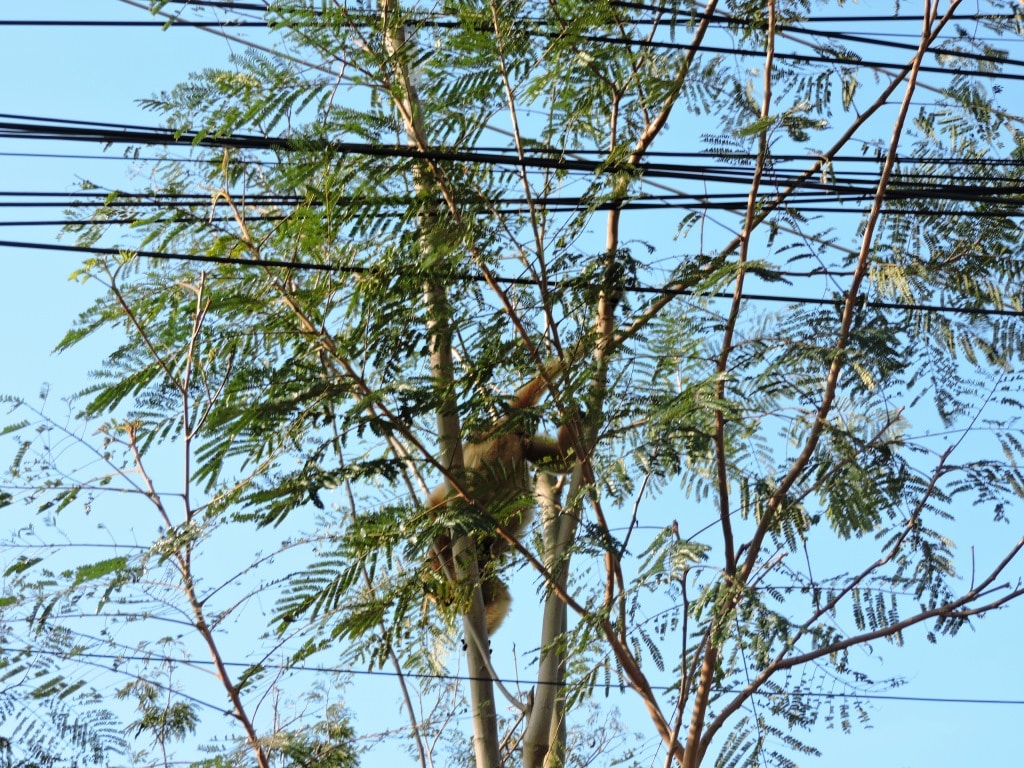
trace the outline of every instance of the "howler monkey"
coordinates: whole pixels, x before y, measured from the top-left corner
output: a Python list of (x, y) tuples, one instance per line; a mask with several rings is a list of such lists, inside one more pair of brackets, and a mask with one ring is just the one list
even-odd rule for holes
[[(563, 360), (553, 360), (546, 364), (542, 373), (520, 388), (507, 403), (507, 413), (482, 434), (471, 436), (463, 444), (465, 488), (476, 507), (518, 540), (522, 536), (534, 516), (533, 477), (532, 465), (549, 472), (564, 473), (570, 470), (573, 461), (574, 423), (579, 416), (560, 426), (556, 439), (536, 431), (534, 418), (528, 411), (537, 405), (550, 381), (567, 363)], [(508, 588), (496, 573), (497, 561), (513, 547), (494, 530), (489, 529), (477, 538), (476, 548), (488, 635), (496, 631), (508, 612), (511, 600)], [(450, 577), (455, 573), (451, 539), (442, 535), (435, 542), (432, 567)], [(437, 510), (449, 499), (449, 486), (443, 483), (432, 490), (427, 499), (427, 510)]]

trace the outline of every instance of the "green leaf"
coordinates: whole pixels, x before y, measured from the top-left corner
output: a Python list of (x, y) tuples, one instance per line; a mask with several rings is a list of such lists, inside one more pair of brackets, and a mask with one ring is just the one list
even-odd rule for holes
[(111, 574), (119, 574), (127, 568), (129, 560), (125, 557), (116, 557), (86, 565), (80, 566), (74, 570), (73, 586), (78, 586), (84, 583), (100, 579)]

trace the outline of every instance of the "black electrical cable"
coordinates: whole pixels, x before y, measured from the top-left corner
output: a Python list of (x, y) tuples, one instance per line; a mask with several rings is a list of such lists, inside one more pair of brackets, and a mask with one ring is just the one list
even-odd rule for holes
[[(284, 268), (296, 270), (352, 274), (374, 273), (375, 267), (339, 265), (279, 259), (248, 259), (226, 256), (217, 256), (94, 246), (80, 246), (0, 240), (0, 247), (112, 255), (130, 253), (137, 257), (157, 260), (205, 263), (262, 268)], [(916, 311), (940, 314), (961, 314), (973, 316), (1004, 316), (1024, 318), (1024, 310), (983, 308), (979, 307), (959, 307), (866, 300), (863, 305), (871, 308), (906, 311)], [(845, 297), (817, 298), (744, 293), (743, 299), (749, 301), (806, 305), (840, 306)], [(702, 294), (687, 288), (671, 288), (630, 284), (622, 287), (630, 293), (669, 296), (701, 296), (705, 298), (733, 300), (733, 293)], [(512, 286), (538, 286), (538, 281), (532, 278), (492, 277), (496, 283)], [(449, 280), (466, 282), (488, 282), (483, 276), (464, 273), (445, 275)], [(419, 275), (413, 270), (404, 270), (405, 275)]]

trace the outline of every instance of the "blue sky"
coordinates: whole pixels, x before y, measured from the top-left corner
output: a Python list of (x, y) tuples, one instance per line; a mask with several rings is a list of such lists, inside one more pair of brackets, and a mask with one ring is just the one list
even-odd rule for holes
[[(195, 29), (34, 27), (0, 26), (0, 111), (9, 114), (151, 125), (156, 117), (139, 109), (136, 100), (185, 79), (191, 70), (222, 62), (241, 46)], [(823, 760), (800, 763), (809, 766), (872, 766), (883, 768), (959, 766), (979, 762), (1011, 765), (1019, 762), (1018, 729), (1024, 706), (891, 700), (874, 702), (871, 727), (847, 736), (819, 729), (808, 739), (826, 752)], [(0, 286), (0, 319), (4, 327), (0, 348), (5, 364), (0, 369), (0, 392), (31, 397), (46, 381), (56, 394), (70, 394), (86, 382), (82, 374), (97, 363), (103, 348), (101, 340), (59, 357), (50, 353), (77, 313), (89, 305), (93, 289), (67, 281), (78, 262), (73, 254), (3, 247), (0, 252), (6, 268)], [(968, 630), (935, 646), (926, 643), (923, 629), (907, 633), (905, 648), (877, 645), (878, 676), (904, 675), (909, 684), (890, 693), (897, 697), (1024, 701), (1024, 667), (1020, 660), (1022, 605), (978, 621), (976, 633)], [(96, 146), (0, 140), (0, 191), (68, 191), (83, 177), (113, 186), (129, 186), (132, 173), (145, 173), (146, 166), (125, 161), (12, 156), (26, 152), (98, 154)], [(0, 18), (145, 20), (147, 14), (115, 0), (18, 3), (0, 2)], [(0, 227), (0, 239), (38, 243), (56, 242), (57, 227)], [(57, 216), (58, 210), (0, 209), (0, 222)], [(373, 700), (370, 685), (357, 680), (347, 697), (352, 701)], [(1006, 539), (1019, 537), (1019, 527), (1006, 526)], [(397, 697), (382, 704), (397, 712)], [(105, 157), (119, 158), (119, 148), (111, 148)], [(636, 730), (646, 730), (646, 722), (636, 721)]]

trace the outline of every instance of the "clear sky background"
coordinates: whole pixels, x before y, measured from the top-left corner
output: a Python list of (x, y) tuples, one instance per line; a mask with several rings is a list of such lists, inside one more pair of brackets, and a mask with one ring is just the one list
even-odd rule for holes
[[(880, 643), (872, 649), (877, 677), (903, 675), (908, 684), (887, 694), (902, 698), (874, 701), (870, 726), (846, 736), (820, 729), (805, 738), (826, 753), (821, 761), (800, 761), (804, 766), (870, 766), (885, 768), (1020, 764), (1020, 724), (1024, 718), (1024, 667), (1021, 651), (1024, 606), (1018, 605), (977, 622), (977, 629), (930, 646), (923, 628), (907, 632), (903, 649)], [(196, 29), (12, 26), (0, 24), (0, 113), (15, 115), (156, 125), (156, 116), (141, 110), (135, 101), (177, 83), (202, 66), (225, 64), (229, 53), (242, 51), (242, 46)], [(47, 382), (57, 396), (70, 394), (86, 383), (84, 372), (97, 365), (104, 350), (102, 339), (58, 357), (50, 352), (79, 312), (91, 303), (94, 288), (67, 282), (79, 261), (75, 254), (2, 246), (0, 254), (4, 268), (0, 282), (0, 355), (0, 393), (31, 397)], [(105, 151), (94, 145), (0, 140), (0, 202), (12, 200), (11, 193), (71, 191), (82, 177), (113, 187), (130, 187), (133, 174), (146, 174), (147, 165), (121, 159), (119, 147)], [(0, 22), (18, 19), (148, 20), (148, 14), (117, 0), (40, 0), (30, 3), (0, 0)], [(11, 226), (12, 222), (60, 218), (60, 208), (0, 207), (0, 240), (56, 243), (59, 226)], [(372, 680), (356, 680), (346, 697), (357, 714), (372, 708), (397, 714), (400, 701), (389, 689), (384, 700)], [(889, 10), (884, 2), (845, 6), (852, 13)], [(1014, 510), (1015, 525), (1003, 529), (1007, 540), (1018, 538), (1024, 510)], [(635, 722), (636, 730), (649, 730), (645, 716)], [(970, 703), (986, 700), (1005, 703)]]

